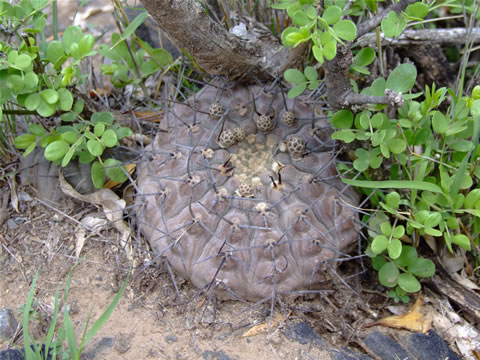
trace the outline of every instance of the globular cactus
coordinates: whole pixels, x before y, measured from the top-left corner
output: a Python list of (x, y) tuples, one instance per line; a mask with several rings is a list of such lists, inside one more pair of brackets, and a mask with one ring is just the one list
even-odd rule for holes
[[(358, 218), (355, 210), (360, 197), (350, 188), (345, 188), (336, 171), (333, 143), (329, 141), (329, 126), (322, 112), (303, 101), (286, 100), (279, 87), (269, 91), (257, 86), (234, 86), (227, 89), (208, 84), (186, 103), (177, 103), (171, 107), (162, 123), (165, 128), (146, 149), (153, 155), (138, 165), (137, 217), (141, 231), (155, 252), (166, 260), (174, 270), (192, 281), (197, 287), (216, 291), (218, 297), (256, 300), (280, 294), (309, 289), (318, 289), (330, 276), (327, 270), (335, 268), (337, 259), (344, 258), (358, 237)], [(283, 114), (286, 105), (297, 120), (293, 125), (272, 118), (270, 127), (259, 129), (257, 109), (260, 114)], [(211, 104), (221, 105), (223, 116), (212, 116)]]

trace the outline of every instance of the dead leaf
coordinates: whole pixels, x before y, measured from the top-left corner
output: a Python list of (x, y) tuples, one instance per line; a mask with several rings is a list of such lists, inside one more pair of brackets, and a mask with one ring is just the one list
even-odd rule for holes
[(19, 202), (16, 190), (16, 184), (13, 176), (8, 178), (8, 182), (10, 189), (10, 203), (17, 213), (21, 213), (20, 212), (18, 208)]
[(432, 318), (431, 313), (424, 314), (423, 301), (421, 293), (414, 304), (407, 312), (400, 315), (396, 315), (387, 317), (375, 322), (367, 324), (364, 327), (366, 328), (379, 325), (382, 326), (394, 328), (398, 328), (425, 333), (431, 328)]
[(123, 219), (123, 210), (125, 209), (126, 203), (123, 199), (121, 199), (111, 190), (105, 188), (88, 195), (83, 195), (77, 192), (65, 179), (62, 172), (59, 172), (59, 178), (60, 186), (63, 192), (72, 197), (81, 201), (87, 202), (102, 207), (106, 217), (120, 233), (120, 244), (124, 249), (129, 257), (131, 257), (133, 253), (131, 247), (128, 242), (131, 232), (130, 228)]
[(454, 273), (450, 275), (455, 281), (467, 288), (471, 290), (480, 290), (480, 287), (472, 281), (469, 279), (465, 277), (463, 277), (457, 273)]
[(433, 311), (433, 323), (436, 330), (440, 332), (445, 340), (451, 344), (455, 344), (463, 358), (467, 360), (475, 360), (475, 350), (480, 348), (480, 335), (479, 331), (451, 309), (451, 305), (445, 306), (445, 302), (442, 302), (440, 311)]
[(268, 331), (273, 328), (277, 327), (281, 325), (286, 321), (286, 317), (282, 314), (278, 314), (278, 315), (263, 322), (256, 325), (255, 325), (242, 335), (241, 337), (251, 337), (266, 333)]
[(132, 111), (131, 113), (137, 118), (142, 120), (151, 122), (155, 123), (159, 123), (163, 118), (165, 113), (161, 112), (138, 112)]
[[(122, 184), (120, 183), (110, 179), (104, 186), (104, 188), (110, 189), (115, 187), (116, 186)], [(126, 171), (127, 171), (129, 175), (132, 175), (134, 173), (136, 166), (136, 164), (127, 164), (126, 166), (125, 164)]]
[(87, 236), (86, 229), (99, 230), (103, 227), (107, 225), (107, 220), (98, 217), (94, 217), (90, 215), (86, 215), (80, 222), (83, 226), (79, 226), (79, 227), (75, 234), (75, 254), (78, 259), (84, 246), (86, 239), (92, 235)]

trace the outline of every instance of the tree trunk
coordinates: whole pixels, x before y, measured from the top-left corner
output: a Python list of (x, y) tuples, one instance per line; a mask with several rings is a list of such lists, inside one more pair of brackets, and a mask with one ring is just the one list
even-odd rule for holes
[(250, 18), (241, 18), (239, 22), (228, 30), (208, 16), (198, 0), (142, 0), (145, 7), (153, 18), (168, 35), (173, 43), (193, 56), (200, 68), (207, 73), (214, 75), (226, 76), (229, 80), (246, 81), (256, 78), (264, 79), (265, 78), (281, 76), (286, 69), (297, 66), (305, 51), (306, 46), (302, 45), (295, 48), (284, 48), (276, 37), (263, 25)]

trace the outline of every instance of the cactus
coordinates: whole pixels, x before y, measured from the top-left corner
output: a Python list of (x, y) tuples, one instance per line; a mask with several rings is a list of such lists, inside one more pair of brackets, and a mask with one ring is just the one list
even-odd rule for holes
[[(338, 259), (344, 258), (358, 237), (358, 221), (355, 209), (358, 204), (358, 195), (339, 180), (335, 165), (334, 144), (329, 139), (329, 126), (320, 110), (299, 100), (286, 99), (279, 86), (268, 89), (256, 85), (224, 87), (210, 83), (186, 102), (173, 104), (162, 123), (166, 131), (159, 132), (147, 151), (152, 153), (152, 161), (145, 161), (138, 165), (137, 219), (140, 229), (154, 251), (165, 259), (171, 267), (198, 287), (215, 291), (220, 298), (254, 300), (309, 289), (319, 289), (329, 277), (327, 268), (334, 269)], [(258, 126), (259, 114), (275, 114), (272, 118)], [(292, 114), (287, 116), (293, 121), (275, 121), (288, 110)]]

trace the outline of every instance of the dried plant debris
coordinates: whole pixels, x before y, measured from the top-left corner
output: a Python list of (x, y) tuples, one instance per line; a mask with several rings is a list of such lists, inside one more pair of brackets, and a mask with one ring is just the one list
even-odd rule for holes
[[(138, 225), (155, 252), (166, 260), (173, 269), (189, 279), (198, 287), (216, 291), (220, 297), (253, 300), (269, 298), (278, 294), (322, 287), (322, 283), (328, 279), (326, 268), (334, 269), (338, 259), (346, 258), (350, 246), (356, 242), (358, 234), (357, 217), (355, 207), (358, 203), (358, 195), (341, 182), (336, 171), (333, 143), (325, 143), (318, 135), (329, 127), (324, 116), (320, 118), (316, 109), (297, 100), (286, 100), (279, 87), (267, 91), (258, 86), (224, 88), (208, 85), (187, 102), (175, 104), (166, 115), (164, 125), (166, 131), (159, 133), (147, 150), (150, 161), (141, 162), (137, 168), (138, 180), (137, 209)], [(297, 120), (294, 127), (272, 119), (273, 128), (267, 133), (257, 127), (258, 114), (282, 114), (287, 110), (293, 112)], [(299, 141), (293, 154), (288, 150), (286, 143), (293, 137)], [(221, 135), (239, 128), (242, 133), (241, 137)], [(221, 105), (225, 112), (212, 114), (211, 105)], [(240, 104), (248, 110), (239, 114), (236, 110)]]

